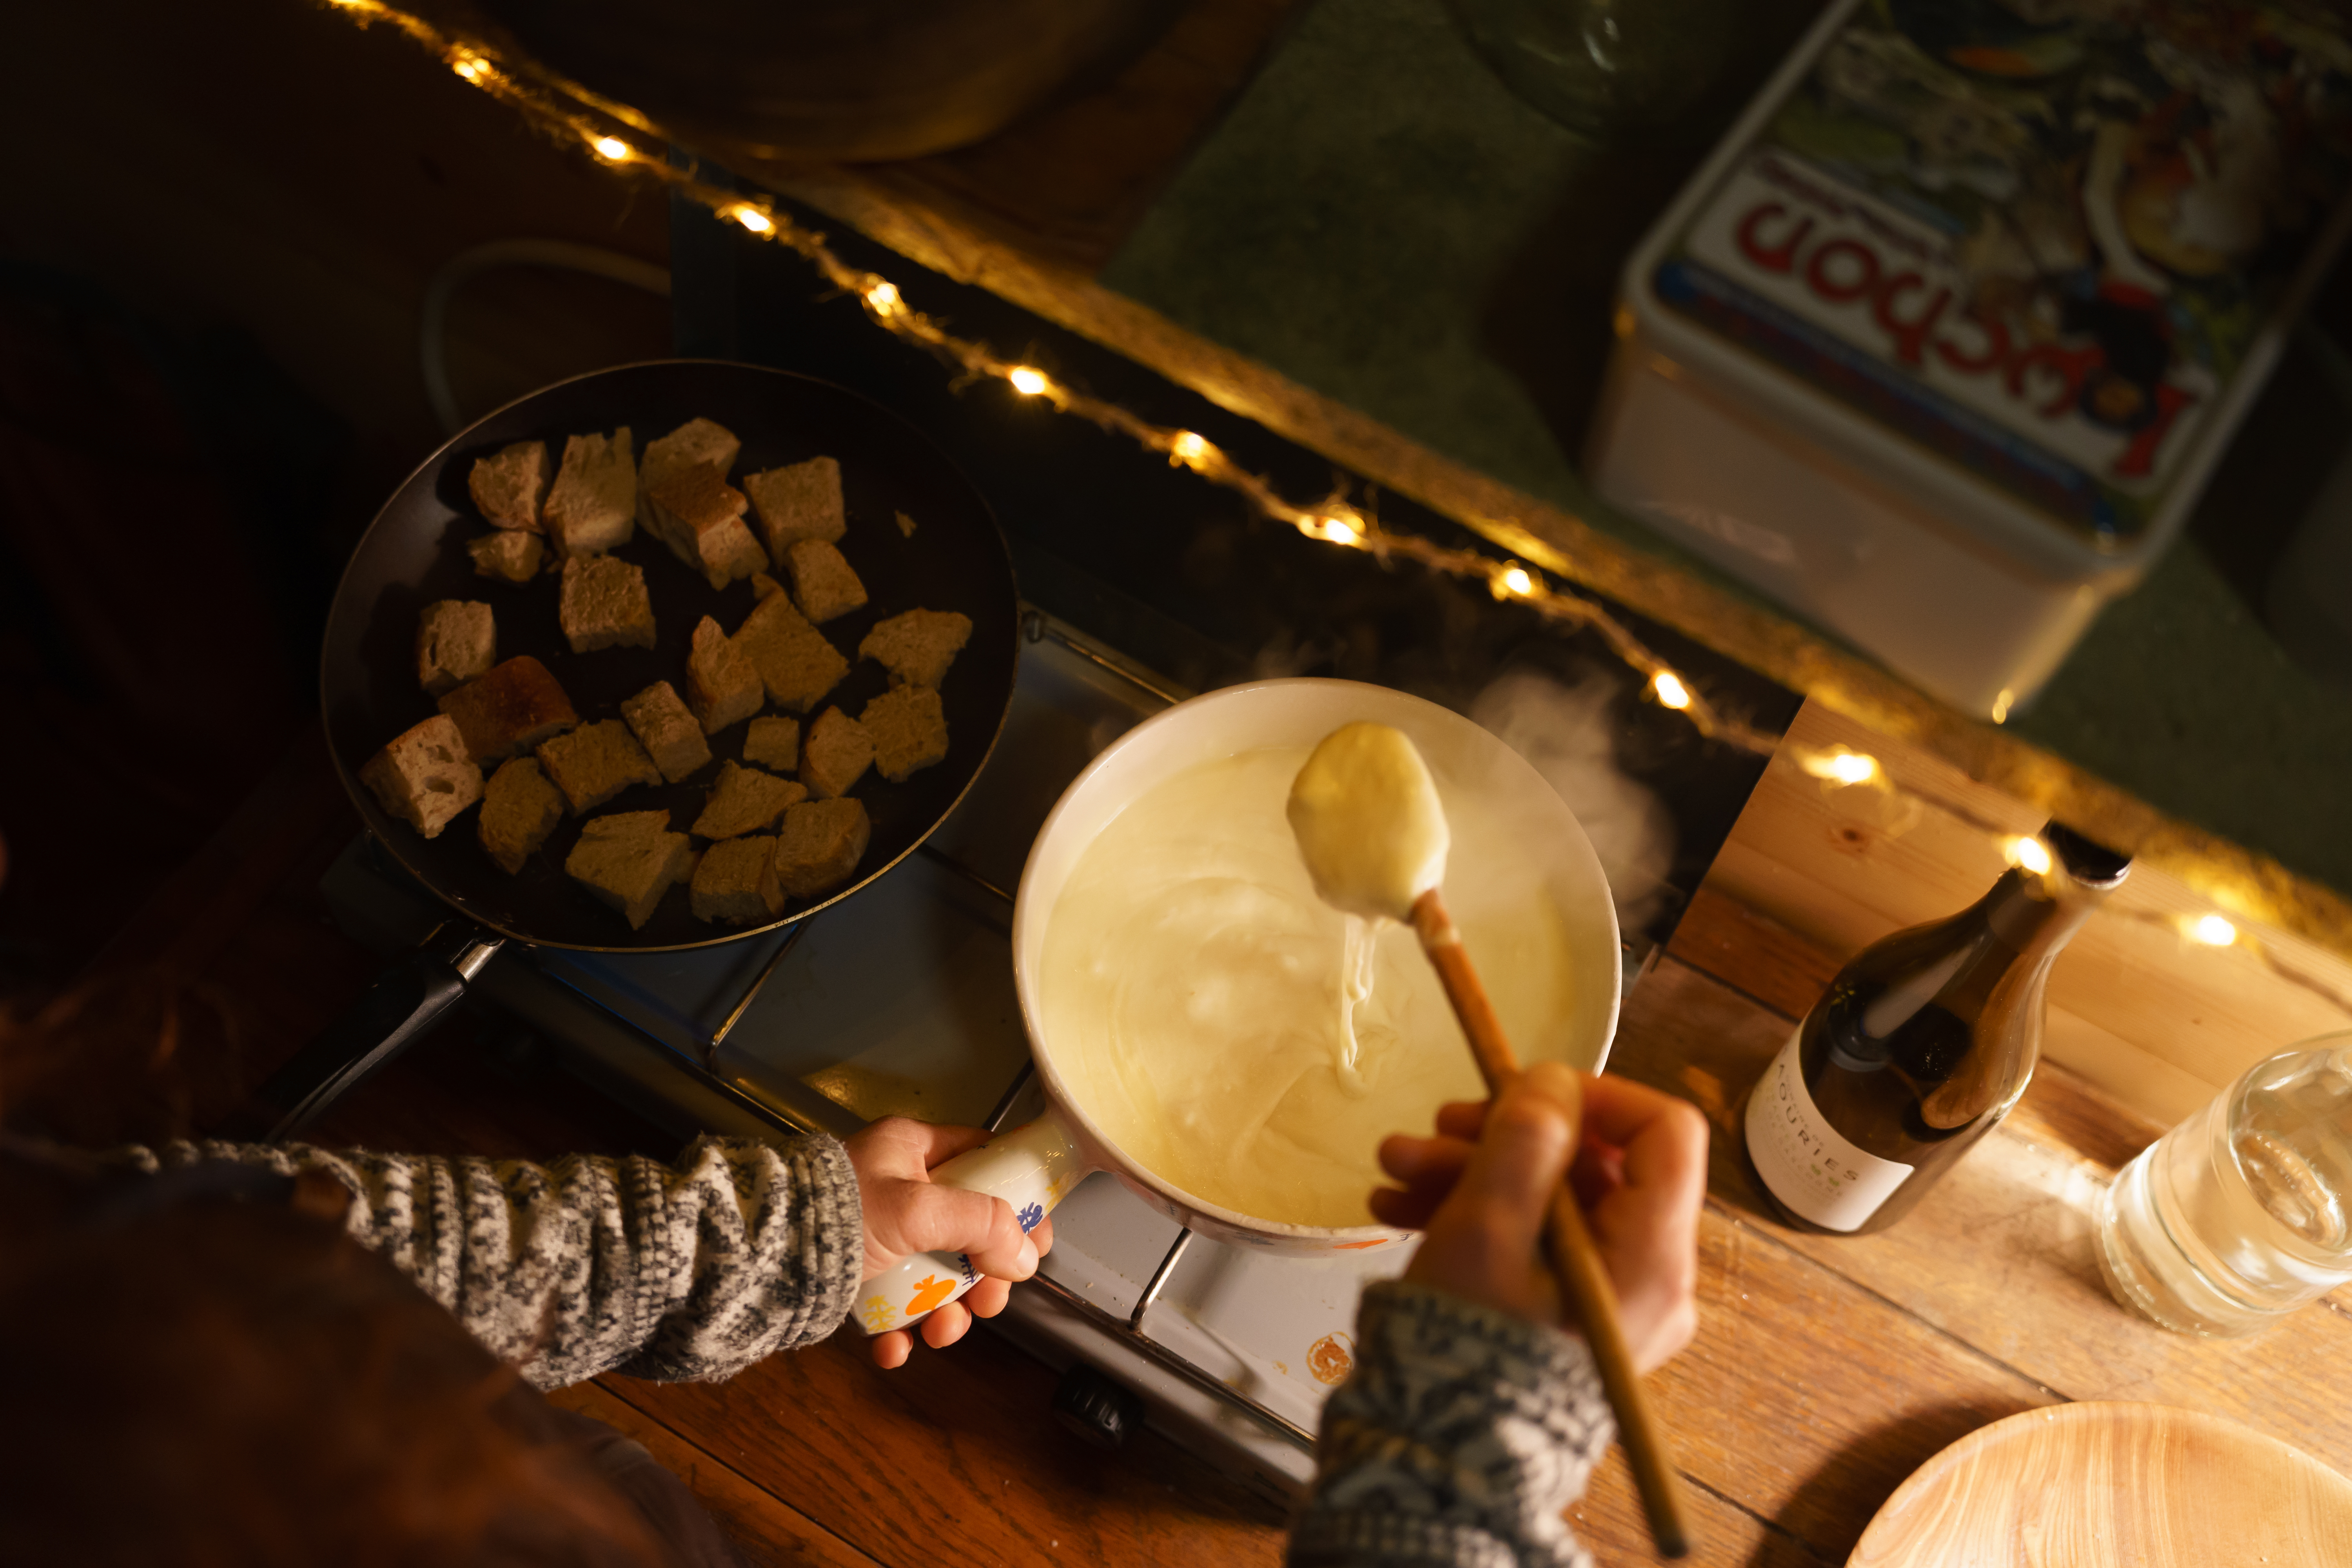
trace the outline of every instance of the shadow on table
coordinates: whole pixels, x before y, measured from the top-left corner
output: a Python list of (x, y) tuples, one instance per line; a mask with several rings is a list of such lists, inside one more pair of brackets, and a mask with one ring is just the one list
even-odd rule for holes
[(1480, 314), (1481, 347), (1521, 382), (1566, 452), (1579, 461), (1609, 354), (1617, 278), (1632, 250), (1822, 10), (1822, 0), (1754, 0), (1734, 10), (1727, 23), (1745, 33), (1727, 78), (1668, 132), (1633, 136), (1585, 153), (1543, 216), (1531, 225), (1494, 278)]
[[(1946, 1403), (1924, 1407), (1878, 1427), (1840, 1449), (1787, 1499), (1769, 1521), (1825, 1559), (1843, 1563), (1852, 1552), (1870, 1521), (1907, 1479), (1945, 1448), (1983, 1426), (2032, 1406), (2027, 1403)], [(1778, 1568), (1786, 1554), (1777, 1554), (1777, 1543), (1769, 1543), (1751, 1559), (1748, 1568)]]

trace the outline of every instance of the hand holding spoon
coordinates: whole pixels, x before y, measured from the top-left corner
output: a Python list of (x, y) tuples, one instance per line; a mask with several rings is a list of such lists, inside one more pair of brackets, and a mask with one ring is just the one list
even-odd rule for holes
[[(1456, 1013), (1490, 1094), (1499, 1095), (1520, 1067), (1439, 893), (1451, 838), (1444, 809), (1425, 763), (1409, 737), (1390, 726), (1355, 722), (1335, 731), (1316, 748), (1294, 783), (1286, 812), (1318, 894), (1347, 914), (1399, 921), (1412, 926)], [(1669, 1559), (1686, 1555), (1690, 1538), (1681, 1492), (1620, 1325), (1614, 1291), (1573, 1196), (1564, 1183), (1553, 1197), (1549, 1218), (1549, 1264), (1580, 1321), (1613, 1412), (1659, 1552)]]

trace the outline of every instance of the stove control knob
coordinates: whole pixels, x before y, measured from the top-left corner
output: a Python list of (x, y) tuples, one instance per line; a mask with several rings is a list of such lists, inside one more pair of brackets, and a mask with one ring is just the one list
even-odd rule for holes
[(1073, 1363), (1061, 1379), (1051, 1405), (1057, 1422), (1087, 1445), (1108, 1452), (1118, 1449), (1129, 1430), (1141, 1425), (1144, 1414), (1143, 1401), (1138, 1395), (1083, 1362)]

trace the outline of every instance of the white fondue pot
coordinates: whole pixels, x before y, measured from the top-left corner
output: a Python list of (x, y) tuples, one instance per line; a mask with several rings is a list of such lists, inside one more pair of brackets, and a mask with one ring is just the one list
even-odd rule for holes
[[(1310, 747), (1340, 725), (1363, 720), (1392, 726), (1413, 740), (1449, 800), (1472, 802), (1510, 847), (1507, 864), (1480, 863), (1458, 834), (1446, 875), (1449, 905), (1459, 911), (1501, 883), (1542, 890), (1557, 909), (1569, 937), (1570, 1016), (1536, 1037), (1516, 1041), (1525, 1060), (1555, 1059), (1599, 1071), (1612, 1039), (1620, 1002), (1619, 935), (1612, 900), (1598, 859), (1574, 815), (1542, 776), (1489, 731), (1442, 706), (1384, 687), (1330, 679), (1281, 679), (1223, 689), (1178, 704), (1131, 730), (1098, 755), (1068, 786), (1036, 837), (1019, 883), (1011, 936), (1016, 986), (1048, 1110), (1038, 1120), (933, 1170), (932, 1180), (1006, 1198), (1028, 1230), (1087, 1174), (1106, 1170), (1158, 1211), (1217, 1241), (1290, 1255), (1326, 1255), (1399, 1245), (1411, 1234), (1375, 1225), (1334, 1227), (1280, 1223), (1219, 1206), (1183, 1191), (1123, 1153), (1070, 1090), (1039, 1005), (1047, 927), (1066, 881), (1095, 838), (1121, 813), (1163, 781), (1213, 758), (1262, 749)], [(967, 1258), (927, 1253), (863, 1284), (855, 1315), (868, 1334), (902, 1327), (962, 1293), (978, 1279)]]

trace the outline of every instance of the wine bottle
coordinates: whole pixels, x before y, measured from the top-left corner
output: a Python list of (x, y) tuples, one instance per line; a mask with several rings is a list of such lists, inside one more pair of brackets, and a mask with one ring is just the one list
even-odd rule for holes
[(1976, 904), (1948, 919), (1896, 932), (1866, 948), (1843, 969), (1750, 1091), (1744, 1118), (1747, 1162), (1779, 1218), (1794, 1228), (1822, 1234), (1865, 1234), (1895, 1223), (2016, 1103), (2038, 1062), (2043, 1028), (2045, 980), (2055, 956), (2128, 871), (2129, 859), (2053, 823)]

